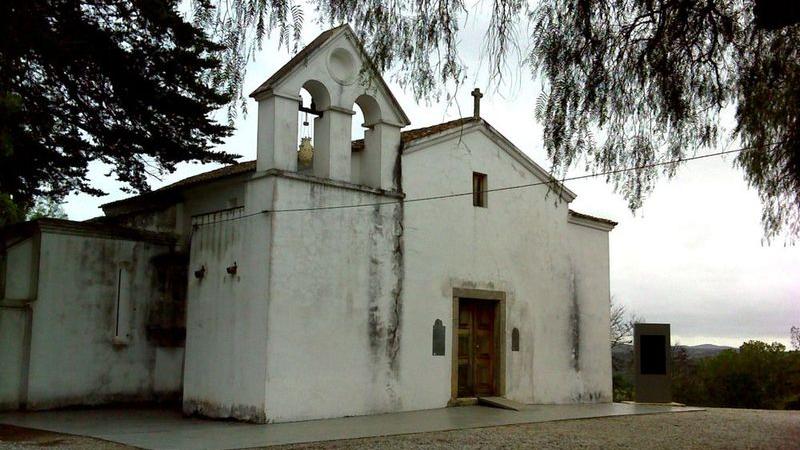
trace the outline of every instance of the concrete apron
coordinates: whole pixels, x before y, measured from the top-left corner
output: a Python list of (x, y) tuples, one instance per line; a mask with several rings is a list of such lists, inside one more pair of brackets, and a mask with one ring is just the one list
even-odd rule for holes
[(417, 433), (465, 429), (562, 420), (693, 411), (702, 411), (703, 408), (605, 403), (572, 405), (527, 405), (524, 409), (517, 411), (480, 406), (470, 406), (310, 421), (262, 425), (219, 421), (183, 417), (178, 411), (159, 409), (104, 409), (1, 413), (0, 423), (61, 433), (87, 436), (148, 449), (231, 449)]

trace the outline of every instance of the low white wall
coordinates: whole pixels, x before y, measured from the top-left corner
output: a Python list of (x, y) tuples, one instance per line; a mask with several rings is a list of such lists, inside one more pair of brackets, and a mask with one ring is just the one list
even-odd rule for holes
[[(168, 247), (149, 243), (76, 235), (42, 233), (41, 245), (38, 296), (31, 304), (33, 315), (31, 335), (27, 407), (37, 409), (74, 405), (98, 404), (113, 401), (152, 400), (154, 396), (154, 367), (156, 363), (156, 349), (147, 339), (145, 330), (149, 306), (158, 296), (155, 273), (149, 259), (154, 255), (168, 251)], [(120, 316), (124, 321), (119, 327), (128, 335), (115, 341), (117, 290), (126, 291), (130, 300)], [(121, 284), (118, 277), (120, 268), (126, 272)]]
[(36, 294), (36, 286), (37, 260), (36, 256), (37, 246), (34, 238), (29, 238), (17, 243), (7, 249), (5, 269), (5, 295), (0, 294), (0, 298), (7, 300), (27, 300), (33, 298)]
[(18, 408), (24, 396), (22, 392), (26, 366), (25, 338), (28, 319), (30, 312), (27, 308), (3, 306), (0, 300), (0, 410), (12, 410)]
[[(36, 280), (38, 269), (37, 240), (32, 237), (20, 241), (16, 241), (8, 248), (0, 261), (0, 270), (4, 271), (0, 276), (0, 338), (0, 410), (11, 410), (19, 408), (24, 401), (27, 376), (27, 345), (26, 338), (31, 312), (27, 304), (36, 294)], [(6, 246), (12, 243), (6, 242)]]

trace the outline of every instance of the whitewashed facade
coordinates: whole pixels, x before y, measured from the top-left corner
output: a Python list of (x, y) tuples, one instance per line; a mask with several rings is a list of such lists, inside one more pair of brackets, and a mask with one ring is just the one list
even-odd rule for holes
[[(483, 119), (474, 117), (404, 132), (410, 121), (379, 75), (372, 73), (353, 32), (345, 25), (323, 33), (252, 94), (258, 105), (257, 160), (213, 171), (142, 196), (105, 205), (106, 217), (89, 225), (62, 222), (4, 230), (4, 284), (0, 284), (0, 407), (29, 409), (120, 400), (149, 400), (179, 396), (185, 413), (258, 422), (279, 422), (444, 407), (462, 402), (462, 397), (501, 396), (524, 403), (611, 402), (608, 233), (615, 223), (569, 211), (575, 194), (556, 182)], [(314, 152), (312, 168), (298, 170), (297, 121), (301, 88), (313, 96)], [(350, 142), (354, 103), (365, 113), (365, 140)], [(57, 353), (64, 344), (85, 357), (78, 369)], [(58, 270), (59, 259), (93, 254), (98, 258)], [(38, 370), (42, 367), (68, 375), (55, 384)], [(66, 332), (80, 323), (95, 330), (92, 337)], [(126, 337), (119, 338), (120, 315), (126, 324)], [(122, 295), (122, 284), (134, 286), (130, 294)]]

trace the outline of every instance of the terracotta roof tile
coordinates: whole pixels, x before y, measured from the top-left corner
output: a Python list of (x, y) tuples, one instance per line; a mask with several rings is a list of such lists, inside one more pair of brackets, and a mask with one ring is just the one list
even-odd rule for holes
[[(158, 189), (132, 197), (100, 205), (107, 214), (113, 209), (121, 206), (132, 205), (136, 203), (145, 202), (170, 195), (176, 193), (182, 189), (191, 187), (216, 180), (256, 171), (256, 161), (248, 161), (226, 166), (196, 175), (188, 177)], [(138, 207), (134, 209), (142, 209)]]
[(467, 117), (465, 118), (461, 118), (438, 124), (431, 126), (410, 130), (401, 133), (401, 139), (403, 143), (405, 143), (426, 137), (451, 129), (463, 126), (480, 119), (476, 119), (473, 117)]
[(256, 161), (252, 160), (226, 166), (183, 179), (154, 191), (156, 192), (164, 190), (192, 186), (203, 182), (237, 175), (249, 172), (254, 172), (256, 169)]
[[(401, 132), (401, 141), (403, 144), (448, 130), (454, 128), (465, 125), (476, 120), (472, 117), (462, 118), (430, 126), (405, 131)], [(358, 151), (364, 149), (364, 140), (360, 139), (352, 142), (352, 151)]]

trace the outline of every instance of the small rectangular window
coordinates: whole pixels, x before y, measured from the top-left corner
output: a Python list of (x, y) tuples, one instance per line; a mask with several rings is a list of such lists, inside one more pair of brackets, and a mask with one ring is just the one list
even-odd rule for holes
[(481, 173), (473, 172), (473, 206), (478, 207), (487, 207), (487, 175)]

